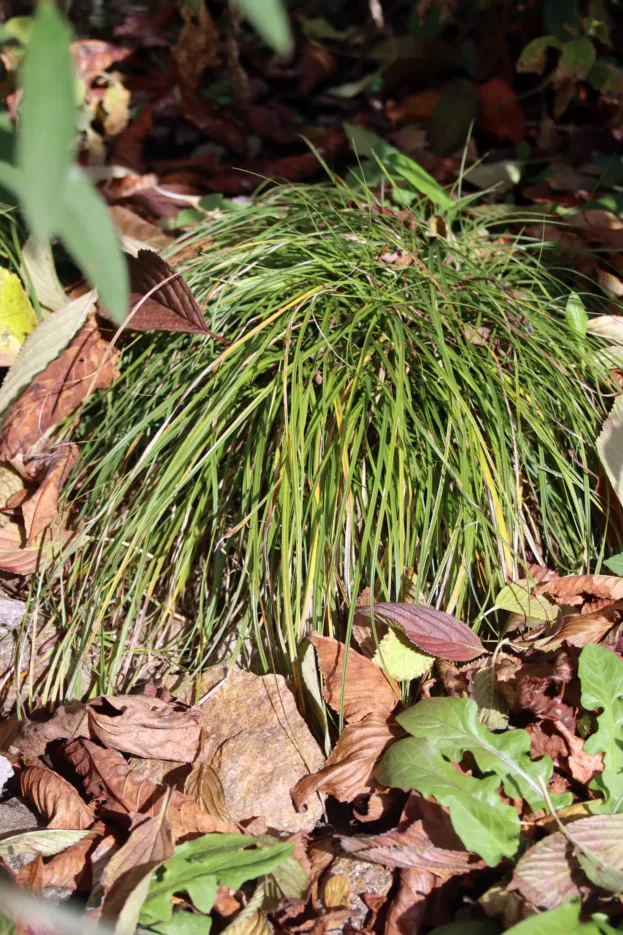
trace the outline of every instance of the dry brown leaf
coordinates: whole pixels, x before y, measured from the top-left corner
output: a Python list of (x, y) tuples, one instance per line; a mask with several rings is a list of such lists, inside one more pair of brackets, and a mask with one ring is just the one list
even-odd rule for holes
[(88, 740), (76, 740), (64, 745), (65, 755), (83, 781), (87, 794), (98, 798), (98, 808), (123, 814), (138, 812), (151, 817), (159, 813), (163, 800), (170, 791), (166, 816), (176, 839), (195, 833), (238, 832), (238, 828), (230, 822), (215, 818), (202, 812), (196, 802), (186, 795), (149, 779), (138, 776), (129, 766), (121, 754), (114, 750), (106, 749)]
[(205, 720), (200, 709), (191, 708), (179, 702), (168, 702), (142, 695), (126, 695), (122, 696), (101, 696), (88, 703), (90, 736), (99, 739), (105, 746), (141, 757), (192, 763), (196, 760), (200, 752), (202, 726)]
[[(90, 888), (91, 876), (91, 867), (88, 859), (91, 852), (97, 847), (106, 831), (105, 825), (98, 822), (86, 836), (60, 853), (53, 856), (43, 867), (41, 874), (41, 882), (43, 887), (60, 887), (74, 891), (88, 892)], [(24, 867), (17, 876), (16, 883), (21, 884), (21, 876), (26, 873), (28, 867)]]
[(118, 919), (128, 897), (140, 882), (158, 866), (174, 854), (174, 837), (167, 818), (166, 802), (162, 801), (160, 811), (153, 817), (145, 819), (132, 831), (128, 840), (109, 860), (102, 874), (102, 887), (104, 895), (100, 914), (105, 918)]
[(159, 251), (170, 245), (174, 241), (171, 237), (155, 225), (148, 222), (127, 208), (116, 204), (108, 209), (122, 238), (126, 238), (138, 245)]
[(19, 883), (19, 885), (37, 895), (42, 895), (44, 884), (44, 867), (42, 855), (38, 853), (33, 861), (29, 862), (15, 878), (15, 882)]
[(37, 543), (26, 548), (25, 541), (25, 534), (19, 525), (13, 522), (9, 522), (4, 526), (0, 528), (0, 569), (14, 574), (29, 575), (37, 571), (40, 565), (44, 564), (49, 548), (59, 541), (46, 536), (47, 543)]
[(74, 787), (53, 770), (38, 765), (27, 767), (20, 777), (21, 793), (34, 804), (38, 812), (47, 819), (47, 829), (63, 829), (84, 830), (90, 828), (94, 821), (93, 810), (82, 799)]
[(88, 722), (86, 706), (81, 702), (73, 700), (69, 702), (56, 710), (53, 716), (46, 721), (30, 720), (25, 721), (11, 745), (11, 753), (27, 757), (34, 758), (42, 756), (46, 753), (48, 744), (57, 740), (71, 739), (82, 736), (88, 737)]
[(440, 878), (425, 870), (413, 869), (402, 869), (400, 873), (400, 884), (398, 892), (389, 909), (385, 929), (385, 935), (417, 935), (423, 922), (426, 906), (427, 896), (442, 882)]
[(317, 651), (318, 665), (324, 679), (323, 695), (328, 704), (338, 712), (343, 708), (345, 718), (349, 723), (361, 721), (372, 716), (384, 720), (390, 715), (400, 700), (399, 696), (381, 669), (369, 660), (351, 648), (348, 651), (346, 663), (346, 679), (343, 687), (343, 677), (345, 646), (336, 640), (314, 633), (309, 637)]
[(567, 760), (569, 771), (574, 779), (582, 784), (587, 786), (590, 781), (604, 769), (603, 754), (592, 755), (585, 752), (583, 739), (574, 734), (562, 723), (556, 723), (556, 728), (566, 741), (569, 752)]
[(296, 784), (291, 792), (295, 807), (300, 811), (305, 803), (314, 792), (326, 793), (343, 802), (349, 802), (362, 793), (371, 791), (374, 787), (373, 774), (378, 760), (384, 751), (392, 742), (403, 734), (402, 730), (396, 723), (370, 713), (364, 720), (351, 723), (345, 728), (324, 767), (317, 772), (307, 775)]
[(457, 875), (467, 873), (486, 866), (475, 854), (467, 852), (452, 827), (447, 810), (435, 803), (427, 801), (416, 793), (411, 793), (397, 829), (378, 835), (354, 836), (340, 836), (338, 840), (342, 849), (348, 854), (392, 868), (413, 868), (432, 873), (445, 879)]
[(191, 88), (198, 88), (203, 74), (206, 69), (215, 67), (219, 62), (219, 32), (209, 12), (202, 1), (197, 16), (193, 16), (189, 6), (183, 5), (181, 11), (185, 21), (184, 25), (180, 31), (177, 43), (172, 47), (171, 51), (183, 83)]
[(564, 618), (562, 624), (550, 638), (538, 640), (535, 645), (540, 649), (547, 651), (559, 649), (564, 642), (577, 647), (582, 647), (588, 643), (600, 641), (615, 624), (612, 618), (603, 613), (595, 612), (587, 614), (579, 614)]
[(576, 600), (584, 595), (616, 601), (623, 599), (623, 578), (611, 575), (570, 575), (540, 584), (535, 590), (537, 594), (546, 594), (552, 597), (559, 603), (582, 603)]
[(351, 895), (351, 888), (349, 878), (344, 874), (336, 874), (328, 878), (323, 887), (322, 899), (324, 906), (327, 910), (341, 909), (349, 907)]
[(108, 387), (117, 376), (116, 364), (118, 353), (100, 333), (95, 321), (91, 319), (84, 326), (68, 347), (40, 373), (36, 375), (28, 388), (11, 408), (4, 423), (0, 444), (0, 460), (10, 461), (20, 452), (27, 454), (31, 447), (42, 440), (53, 427), (72, 413), (87, 397), (90, 392)]
[(223, 788), (217, 773), (209, 764), (197, 762), (193, 767), (184, 784), (184, 793), (192, 798), (198, 805), (202, 812), (225, 821), (232, 821), (227, 807)]
[(26, 532), (26, 545), (30, 546), (36, 543), (46, 528), (56, 520), (58, 515), (58, 498), (70, 472), (78, 461), (79, 453), (78, 447), (73, 444), (68, 444), (54, 450), (45, 462), (45, 473), (40, 484), (33, 494), (21, 504), (22, 515)]

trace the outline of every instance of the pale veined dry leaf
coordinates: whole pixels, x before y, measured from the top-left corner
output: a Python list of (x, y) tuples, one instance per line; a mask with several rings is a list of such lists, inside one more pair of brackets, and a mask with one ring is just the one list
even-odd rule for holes
[[(393, 711), (400, 699), (398, 694), (379, 667), (351, 648), (347, 651), (344, 645), (336, 640), (313, 633), (310, 638), (317, 652), (319, 667), (325, 682), (323, 694), (326, 701), (334, 710), (339, 712), (343, 709), (345, 719), (350, 722), (361, 721), (372, 716), (384, 719)], [(346, 677), (343, 686), (343, 671), (346, 658)]]
[(598, 282), (603, 292), (611, 299), (619, 299), (623, 294), (623, 281), (617, 276), (611, 272), (602, 268), (597, 268), (597, 276)]
[[(582, 899), (591, 891), (591, 884), (583, 875), (574, 852), (574, 844), (560, 832), (556, 832), (535, 845), (517, 862), (510, 887), (517, 890), (529, 901), (540, 908), (551, 909), (575, 899)], [(569, 825), (569, 832), (575, 842), (592, 853), (595, 857), (619, 871), (623, 870), (623, 814), (613, 815), (597, 815), (575, 821)]]
[(323, 888), (322, 899), (325, 909), (330, 910), (340, 909), (348, 907), (351, 896), (351, 888), (349, 878), (344, 874), (335, 874), (326, 881)]
[(174, 241), (171, 237), (155, 225), (148, 222), (124, 206), (116, 205), (109, 209), (121, 237), (123, 247), (125, 251), (136, 256), (140, 250), (146, 248), (159, 251), (170, 245)]
[(0, 267), (0, 367), (12, 367), (28, 334), (37, 327), (37, 319), (34, 310), (18, 276), (4, 267)]
[[(374, 604), (374, 616), (402, 630), (411, 641), (423, 652), (452, 661), (469, 661), (484, 653), (485, 649), (476, 633), (463, 623), (450, 615), (433, 608), (406, 603), (379, 603)], [(357, 612), (360, 616), (371, 617), (372, 608), (361, 606)]]
[(322, 769), (301, 779), (290, 792), (296, 809), (300, 811), (311, 795), (316, 792), (326, 793), (343, 802), (350, 802), (357, 796), (372, 789), (374, 769), (379, 758), (388, 746), (403, 734), (395, 723), (371, 714), (363, 720), (348, 724), (342, 733), (334, 749)]
[(66, 307), (68, 301), (67, 296), (57, 277), (51, 246), (49, 242), (40, 243), (31, 235), (22, 248), (22, 278), (27, 285), (29, 279), (40, 304), (46, 308), (55, 311)]
[(194, 763), (200, 751), (201, 733), (204, 718), (201, 711), (176, 702), (168, 702), (142, 695), (101, 696), (88, 703), (89, 724), (93, 735), (106, 746), (141, 757)]
[(408, 681), (419, 678), (429, 671), (435, 661), (435, 657), (421, 652), (415, 648), (403, 632), (390, 627), (387, 633), (382, 639), (372, 659), (374, 663), (382, 668), (391, 678), (401, 681)]
[(616, 344), (623, 344), (623, 316), (613, 315), (604, 315), (595, 317), (590, 319), (587, 328), (587, 332), (602, 338)]
[(46, 829), (38, 829), (33, 831), (25, 832), (0, 841), (0, 858), (8, 857), (16, 855), (40, 854), (44, 856), (51, 856), (59, 853), (71, 847), (92, 833), (88, 830)]
[[(91, 878), (91, 868), (88, 858), (90, 853), (98, 844), (106, 832), (105, 824), (97, 823), (84, 837), (53, 857), (45, 864), (40, 872), (40, 878), (43, 887), (60, 887), (74, 891), (79, 890), (85, 891), (89, 889)], [(28, 868), (24, 868), (17, 876), (16, 883), (21, 884), (20, 875)]]
[(35, 375), (44, 370), (46, 366), (58, 356), (85, 322), (87, 315), (94, 309), (97, 292), (92, 291), (69, 303), (46, 318), (25, 341), (15, 362), (11, 368), (0, 389), (0, 413), (4, 411), (17, 396), (23, 388), (29, 385)]
[(196, 762), (185, 781), (184, 793), (196, 801), (201, 811), (216, 818), (220, 818), (226, 821), (232, 821), (227, 807), (223, 788), (217, 773), (209, 764)]
[(271, 929), (269, 925), (265, 914), (260, 910), (256, 910), (253, 914), (239, 922), (235, 920), (224, 930), (229, 935), (271, 935)]
[(596, 444), (599, 456), (614, 490), (620, 502), (623, 503), (623, 396), (618, 396), (608, 417), (604, 423)]
[(188, 796), (175, 790), (170, 791), (167, 786), (139, 776), (130, 768), (122, 755), (116, 751), (103, 748), (88, 740), (77, 740), (64, 745), (65, 755), (83, 781), (87, 794), (97, 796), (99, 804), (107, 810), (121, 814), (137, 812), (150, 816), (159, 814), (162, 802), (169, 792), (167, 811), (167, 819), (175, 837), (180, 838), (196, 833), (237, 832), (237, 827), (230, 822), (210, 816), (201, 811), (196, 802)]
[(153, 870), (174, 855), (174, 836), (166, 816), (167, 804), (165, 799), (160, 802), (160, 812), (153, 817), (145, 819), (132, 831), (126, 843), (110, 858), (103, 872), (102, 883), (104, 896), (101, 908), (102, 917), (116, 920), (115, 932), (119, 935), (135, 932), (142, 903), (146, 895)]
[(18, 473), (9, 465), (2, 464), (0, 467), (0, 507), (5, 508), (12, 497), (17, 494), (21, 494), (25, 489), (24, 481)]
[(509, 716), (509, 708), (502, 695), (497, 689), (495, 672), (495, 668), (492, 664), (477, 670), (474, 674), (472, 682), (472, 695), (478, 706), (478, 719), (488, 730), (503, 730), (508, 726)]
[(38, 812), (47, 819), (49, 828), (84, 830), (91, 827), (94, 821), (93, 811), (83, 800), (73, 786), (54, 771), (42, 766), (29, 766), (20, 776), (21, 793), (34, 804)]
[(614, 621), (605, 613), (596, 613), (575, 615), (564, 618), (562, 625), (551, 637), (537, 640), (529, 645), (548, 651), (552, 651), (561, 647), (564, 642), (577, 647), (582, 647), (588, 643), (597, 643), (614, 627)]

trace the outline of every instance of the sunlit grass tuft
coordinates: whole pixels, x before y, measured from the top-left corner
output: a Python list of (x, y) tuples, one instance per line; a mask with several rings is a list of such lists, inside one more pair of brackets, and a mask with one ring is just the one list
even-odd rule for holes
[[(293, 670), (300, 641), (310, 627), (343, 637), (350, 620), (348, 608), (364, 585), (374, 588), (380, 599), (399, 599), (405, 575), (413, 574), (412, 589), (434, 605), (472, 622), (509, 576), (521, 577), (527, 560), (546, 563), (563, 573), (586, 569), (598, 553), (593, 444), (605, 407), (600, 379), (585, 346), (567, 326), (564, 313), (568, 290), (548, 271), (546, 251), (528, 235), (502, 240), (468, 215), (456, 219), (449, 239), (348, 200), (350, 193), (328, 186), (277, 189), (246, 209), (209, 222), (175, 247), (211, 329), (233, 343), (227, 349), (204, 337), (145, 335), (124, 354), (122, 377), (112, 390), (89, 407), (81, 421), (84, 472), (72, 493), (83, 525), (76, 549), (48, 603), (65, 629), (44, 694), (49, 699), (77, 689), (73, 676), (88, 653), (99, 652), (102, 691), (127, 686), (150, 666), (184, 666), (192, 673), (253, 645), (263, 664)], [(398, 249), (415, 257), (412, 266), (391, 265), (379, 258)]]

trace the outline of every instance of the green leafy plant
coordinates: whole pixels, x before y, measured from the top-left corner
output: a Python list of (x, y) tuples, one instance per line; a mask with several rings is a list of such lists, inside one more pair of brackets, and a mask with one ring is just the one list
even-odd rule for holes
[(598, 644), (589, 644), (583, 649), (579, 663), (579, 675), (582, 686), (582, 706), (589, 711), (602, 710), (597, 719), (598, 728), (585, 743), (586, 752), (592, 754), (604, 753), (604, 770), (591, 782), (590, 787), (602, 793), (603, 798), (590, 804), (591, 811), (600, 814), (615, 814), (623, 809), (623, 748), (621, 742), (623, 727), (623, 661), (613, 652)]
[[(520, 826), (516, 808), (502, 802), (497, 791), (502, 784), (506, 796), (524, 798), (533, 811), (546, 807), (543, 791), (554, 771), (549, 756), (533, 762), (529, 757), (530, 737), (526, 730), (512, 730), (498, 735), (489, 731), (478, 722), (477, 704), (469, 698), (431, 698), (424, 700), (397, 717), (398, 722), (412, 737), (396, 742), (387, 751), (376, 773), (377, 780), (387, 786), (418, 790), (423, 795), (433, 795), (440, 804), (448, 806), (453, 826), (467, 848), (476, 852), (491, 866), (497, 865), (503, 857), (514, 857), (519, 846)], [(471, 753), (483, 777), (479, 778), (458, 772), (452, 765), (460, 763), (465, 753)], [(570, 804), (571, 795), (554, 796), (557, 805)]]
[(71, 36), (69, 26), (52, 0), (40, 0), (30, 29), (21, 72), (23, 98), (20, 107), (19, 129), (15, 138), (8, 122), (3, 123), (3, 153), (15, 152), (14, 160), (0, 162), (0, 183), (18, 199), (30, 229), (39, 241), (44, 242), (58, 235), (91, 284), (97, 288), (102, 301), (116, 321), (121, 322), (127, 314), (129, 294), (127, 269), (115, 229), (104, 203), (75, 161), (72, 151), (75, 139), (75, 86), (69, 45)]
[[(272, 873), (293, 853), (293, 845), (286, 843), (263, 844), (257, 839), (243, 834), (206, 834), (177, 846), (174, 855), (155, 871), (139, 919), (141, 925), (164, 935), (195, 932), (208, 933), (212, 921), (207, 917), (212, 909), (219, 885), (237, 889), (247, 882)], [(183, 894), (202, 915), (198, 916), (183, 910), (174, 913), (172, 899), (177, 894)]]

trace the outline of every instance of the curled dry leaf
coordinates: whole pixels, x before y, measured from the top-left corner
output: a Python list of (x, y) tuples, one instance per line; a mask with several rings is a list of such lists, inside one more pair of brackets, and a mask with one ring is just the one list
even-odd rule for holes
[[(591, 890), (591, 884), (584, 875), (574, 854), (574, 844), (560, 832), (549, 836), (532, 847), (517, 863), (509, 889), (520, 892), (525, 899), (542, 909), (552, 909), (571, 900), (585, 898)], [(619, 870), (623, 870), (623, 814), (613, 815), (597, 815), (574, 821), (567, 826), (574, 841), (591, 852), (600, 860)]]
[(116, 205), (108, 208), (121, 237), (123, 245), (127, 252), (137, 254), (140, 249), (148, 248), (158, 252), (173, 243), (173, 238), (155, 225), (145, 220), (129, 209), (120, 205)]
[(184, 793), (192, 798), (197, 804), (201, 811), (216, 818), (231, 822), (231, 817), (228, 810), (222, 785), (217, 773), (208, 763), (196, 762), (185, 781)]
[(43, 756), (47, 751), (48, 744), (58, 740), (63, 740), (79, 737), (88, 737), (88, 720), (86, 706), (81, 702), (73, 700), (58, 708), (52, 717), (45, 721), (31, 720), (26, 720), (11, 745), (10, 752), (14, 754), (32, 758)]
[(569, 575), (539, 585), (535, 590), (539, 593), (545, 593), (552, 597), (559, 603), (578, 604), (583, 602), (583, 595), (615, 601), (623, 600), (623, 578), (609, 575)]
[(82, 830), (90, 828), (94, 821), (93, 809), (84, 802), (74, 787), (57, 773), (39, 765), (26, 768), (20, 777), (21, 793), (34, 804), (38, 812), (48, 820), (48, 829), (65, 829)]
[(56, 520), (58, 515), (58, 498), (70, 472), (78, 461), (79, 453), (78, 447), (72, 443), (54, 450), (45, 462), (45, 473), (40, 484), (31, 496), (22, 502), (21, 509), (27, 538), (25, 542), (27, 546), (35, 544), (46, 528)]
[[(351, 723), (374, 717), (381, 719), (387, 718), (398, 704), (400, 697), (381, 669), (369, 660), (351, 648), (346, 652), (346, 646), (336, 640), (313, 633), (310, 638), (317, 652), (319, 667), (324, 679), (324, 698), (335, 711), (343, 710), (346, 721)], [(346, 677), (344, 681), (344, 661), (346, 657)]]
[(340, 836), (338, 840), (342, 849), (349, 854), (392, 868), (414, 868), (430, 872), (445, 879), (457, 875), (467, 873), (485, 866), (484, 862), (474, 854), (466, 851), (452, 827), (447, 809), (427, 800), (413, 792), (410, 796), (397, 829), (378, 835), (356, 836)]
[[(85, 791), (98, 799), (98, 808), (122, 814), (137, 812), (151, 816), (159, 813), (163, 800), (169, 791), (167, 786), (139, 776), (129, 766), (121, 754), (116, 751), (103, 748), (89, 740), (77, 740), (64, 744), (64, 754), (84, 782)], [(215, 818), (201, 811), (196, 802), (186, 795), (175, 790), (170, 793), (166, 816), (175, 837), (180, 838), (197, 833), (238, 832), (238, 828), (230, 822)]]
[(569, 751), (567, 759), (569, 772), (576, 781), (586, 785), (600, 773), (604, 770), (603, 754), (589, 754), (584, 749), (584, 740), (572, 732), (561, 722), (556, 724), (557, 729), (566, 742)]
[(200, 752), (202, 727), (205, 719), (199, 709), (191, 708), (179, 702), (168, 702), (142, 695), (102, 696), (88, 703), (90, 736), (101, 741), (105, 746), (141, 757), (192, 763), (196, 760)]
[(426, 910), (427, 898), (434, 889), (442, 883), (442, 879), (428, 871), (411, 868), (400, 870), (400, 884), (398, 892), (391, 905), (388, 914), (385, 929), (385, 935), (412, 935), (419, 932), (424, 919)]
[(313, 793), (318, 792), (326, 793), (343, 802), (349, 802), (364, 792), (370, 792), (374, 787), (373, 775), (378, 760), (386, 748), (396, 739), (403, 735), (401, 728), (389, 719), (370, 714), (362, 720), (349, 724), (342, 733), (334, 749), (321, 770), (303, 777), (292, 789), (291, 794), (296, 809), (300, 811)]
[(117, 376), (116, 364), (118, 353), (100, 333), (95, 321), (91, 319), (87, 322), (68, 347), (40, 373), (36, 375), (29, 386), (10, 410), (4, 423), (0, 444), (0, 460), (11, 460), (20, 452), (27, 454), (30, 448), (46, 436), (49, 430), (72, 413), (94, 390), (107, 388)]
[[(403, 631), (406, 635), (421, 651), (437, 657), (454, 661), (469, 661), (485, 653), (485, 649), (476, 633), (459, 620), (441, 611), (421, 605), (406, 603), (381, 603), (374, 604), (374, 615)], [(359, 607), (356, 613), (363, 617), (371, 617), (371, 607)]]
[[(89, 891), (91, 882), (91, 870), (89, 856), (101, 841), (106, 832), (104, 824), (99, 822), (92, 828), (91, 833), (54, 856), (43, 866), (40, 875), (43, 888), (54, 886), (76, 891)], [(19, 872), (16, 881), (18, 885), (22, 883), (21, 877), (26, 871), (26, 867)]]
[(559, 649), (565, 642), (571, 646), (582, 647), (588, 643), (599, 643), (614, 625), (613, 614), (607, 612), (616, 606), (612, 605), (603, 612), (598, 612), (574, 615), (564, 618), (561, 625), (557, 626), (552, 635), (528, 644), (535, 646), (545, 651), (551, 651)]

